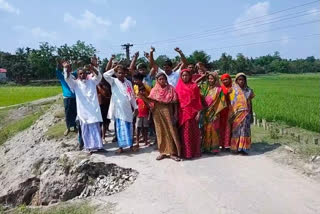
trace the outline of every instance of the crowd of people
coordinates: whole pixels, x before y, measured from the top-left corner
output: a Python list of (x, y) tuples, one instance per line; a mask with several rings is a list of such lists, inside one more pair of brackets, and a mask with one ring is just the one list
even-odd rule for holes
[(77, 68), (76, 72), (72, 72), (72, 65), (66, 61), (59, 61), (57, 68), (57, 76), (61, 83), (63, 92), (67, 131), (63, 134), (67, 135), (71, 131), (78, 131), (80, 148), (90, 152), (105, 152), (104, 146), (106, 134), (109, 130), (110, 122), (114, 122), (115, 135), (113, 140), (118, 146), (117, 154), (125, 152), (127, 148), (134, 152), (138, 150), (142, 141), (147, 147), (150, 143), (149, 136), (156, 135), (155, 143), (160, 153), (156, 160), (168, 158), (178, 161), (200, 157), (202, 153), (217, 154), (221, 151), (229, 151), (235, 154), (247, 155), (251, 144), (251, 133), (250, 126), (253, 121), (251, 100), (255, 97), (253, 91), (247, 84), (247, 75), (239, 72), (235, 77), (234, 82), (229, 74), (222, 74), (219, 79), (219, 71), (209, 71), (203, 63), (199, 62), (195, 65), (188, 63), (183, 53), (179, 48), (174, 48), (180, 57), (180, 63), (174, 67), (170, 60), (166, 60), (162, 68), (157, 65), (154, 59), (155, 48), (151, 47), (150, 52), (144, 54), (150, 65), (142, 63), (135, 65), (139, 56), (139, 51), (134, 55), (129, 67), (125, 66), (116, 60), (114, 54), (110, 59), (103, 72), (100, 72), (97, 57), (92, 57), (90, 65)]

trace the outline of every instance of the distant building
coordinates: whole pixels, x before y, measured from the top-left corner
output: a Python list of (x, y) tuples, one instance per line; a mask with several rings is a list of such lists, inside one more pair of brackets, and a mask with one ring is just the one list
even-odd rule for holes
[(7, 70), (3, 68), (0, 68), (0, 82), (6, 82), (7, 81), (7, 77), (6, 76)]

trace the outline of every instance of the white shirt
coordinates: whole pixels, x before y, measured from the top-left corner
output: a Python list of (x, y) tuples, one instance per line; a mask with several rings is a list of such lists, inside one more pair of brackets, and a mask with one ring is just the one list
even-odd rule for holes
[(92, 78), (84, 80), (74, 79), (70, 74), (68, 78), (66, 69), (64, 69), (64, 76), (66, 81), (70, 88), (74, 90), (76, 97), (77, 112), (77, 116), (82, 123), (89, 124), (98, 122), (102, 122), (102, 119), (100, 107), (98, 101), (96, 86), (98, 85), (102, 78), (101, 72), (98, 72), (98, 75), (94, 75)]
[(124, 82), (121, 82), (118, 78), (111, 77), (114, 73), (114, 69), (111, 69), (103, 74), (103, 76), (106, 80), (111, 86), (112, 93), (108, 114), (108, 118), (112, 120), (119, 119), (123, 120), (127, 122), (132, 122), (133, 120), (133, 115), (132, 108), (134, 109), (138, 109), (136, 102), (132, 85), (130, 81), (128, 81), (125, 77)]
[(165, 71), (160, 68), (158, 68), (158, 72), (162, 72), (163, 73), (167, 76), (168, 82), (168, 83), (174, 87), (176, 87), (177, 84), (180, 76), (181, 69), (179, 69), (176, 71), (171, 71), (173, 72), (169, 75), (167, 75)]

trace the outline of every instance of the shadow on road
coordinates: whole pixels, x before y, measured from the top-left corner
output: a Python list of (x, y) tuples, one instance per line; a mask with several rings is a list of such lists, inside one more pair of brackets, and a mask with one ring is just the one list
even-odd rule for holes
[(281, 145), (280, 143), (276, 143), (272, 144), (265, 141), (261, 141), (261, 142), (254, 143), (251, 145), (251, 149), (250, 154), (251, 156), (256, 155), (260, 155), (274, 150), (280, 147)]

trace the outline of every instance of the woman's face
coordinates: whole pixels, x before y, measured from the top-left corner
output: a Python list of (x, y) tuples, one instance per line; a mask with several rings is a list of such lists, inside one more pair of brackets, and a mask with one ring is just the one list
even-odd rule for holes
[(229, 86), (231, 83), (231, 79), (230, 78), (226, 78), (222, 80), (222, 82), (225, 86)]
[(190, 72), (183, 72), (181, 76), (182, 80), (184, 83), (188, 83), (190, 81), (191, 77), (189, 73)]
[(161, 87), (165, 87), (167, 84), (167, 80), (165, 76), (161, 75), (160, 78), (159, 76), (157, 80)]
[(214, 86), (216, 81), (213, 75), (209, 75), (208, 77), (208, 81), (210, 86)]
[(239, 76), (236, 81), (238, 85), (242, 88), (244, 88), (246, 82), (246, 78), (243, 76)]

